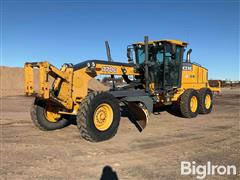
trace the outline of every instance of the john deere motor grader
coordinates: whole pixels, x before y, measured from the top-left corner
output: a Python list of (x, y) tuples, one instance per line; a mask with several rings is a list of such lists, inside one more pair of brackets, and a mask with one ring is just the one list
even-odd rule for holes
[[(144, 129), (147, 123), (149, 115), (156, 109), (161, 106), (170, 105), (179, 105), (182, 116), (188, 118), (193, 118), (199, 114), (207, 114), (211, 112), (213, 107), (213, 92), (220, 92), (220, 87), (210, 87), (208, 81), (208, 70), (201, 66), (190, 61), (191, 48), (187, 53), (187, 57), (184, 62), (183, 56), (187, 43), (175, 40), (166, 40), (148, 41), (147, 35), (143, 42), (134, 43), (127, 48), (128, 63), (116, 62), (111, 61), (110, 50), (107, 42), (106, 44), (108, 61), (98, 60), (88, 60), (75, 65), (65, 64), (59, 69), (55, 67), (47, 62), (27, 62), (24, 67), (25, 75), (25, 93), (28, 95), (33, 95), (35, 91), (33, 85), (33, 69), (38, 67), (40, 74), (40, 89), (31, 108), (31, 117), (34, 124), (41, 130), (55, 130), (65, 127), (75, 121), (82, 137), (88, 141), (97, 142), (109, 139), (116, 134), (119, 124), (122, 111), (127, 112), (127, 115), (140, 131)], [(111, 75), (113, 82), (113, 87), (108, 91), (92, 91), (88, 86), (88, 82), (98, 75)], [(118, 75), (122, 76), (127, 85), (120, 88), (115, 86), (114, 81), (114, 75)], [(54, 81), (49, 88), (49, 76), (53, 77)]]

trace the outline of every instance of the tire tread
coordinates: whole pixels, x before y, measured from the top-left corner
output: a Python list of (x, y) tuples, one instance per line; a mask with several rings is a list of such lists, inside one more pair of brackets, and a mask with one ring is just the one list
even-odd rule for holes
[[(102, 141), (107, 139), (100, 139), (102, 138), (95, 135), (92, 130), (88, 125), (89, 115), (88, 113), (92, 107), (92, 103), (96, 97), (97, 96), (105, 92), (101, 91), (95, 91), (90, 93), (89, 93), (81, 103), (79, 108), (76, 120), (77, 122), (77, 126), (80, 132), (80, 136), (86, 140), (92, 142), (97, 142)], [(115, 129), (113, 133), (107, 138), (109, 139), (115, 135), (117, 131), (117, 129)]]
[(198, 101), (199, 102), (199, 99), (197, 91), (193, 89), (188, 89), (181, 95), (180, 106), (180, 110), (183, 117), (187, 118), (191, 118), (196, 117), (199, 111), (199, 103), (198, 104), (198, 108), (196, 112), (195, 113), (191, 112), (191, 110), (189, 108), (189, 103), (190, 99), (188, 99), (192, 96), (193, 92), (196, 97), (197, 95)]

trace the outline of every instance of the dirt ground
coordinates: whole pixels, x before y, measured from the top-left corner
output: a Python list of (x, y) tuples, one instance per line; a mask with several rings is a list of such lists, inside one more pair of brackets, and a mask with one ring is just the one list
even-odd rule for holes
[[(239, 173), (240, 161), (240, 135), (239, 131), (240, 89), (224, 89), (222, 95), (216, 97), (214, 109), (212, 113), (208, 115), (200, 115), (194, 119), (186, 119), (178, 117), (163, 110), (159, 115), (151, 115), (150, 121), (146, 129), (140, 134), (130, 121), (126, 118), (122, 118), (117, 135), (111, 140), (100, 143), (90, 143), (80, 138), (77, 127), (73, 125), (61, 130), (46, 132), (41, 131), (35, 128), (30, 119), (29, 110), (32, 98), (21, 96), (15, 96), (3, 97), (1, 100), (1, 160), (0, 179), (7, 179), (100, 179), (102, 174), (110, 179), (117, 176), (120, 179), (193, 179), (193, 176), (180, 176), (180, 161), (195, 161), (199, 164), (204, 164), (209, 160), (213, 164), (236, 165)], [(207, 179), (240, 179), (239, 175), (235, 176), (207, 176)], [(116, 173), (107, 174), (111, 170)]]

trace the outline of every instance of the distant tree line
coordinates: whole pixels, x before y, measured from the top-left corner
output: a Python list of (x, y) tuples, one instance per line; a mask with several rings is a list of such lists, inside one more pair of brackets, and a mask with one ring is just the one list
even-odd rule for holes
[(226, 80), (209, 80), (210, 87), (211, 86), (215, 87), (218, 86), (218, 82), (220, 81), (221, 85), (221, 87), (225, 87), (229, 86), (233, 87), (231, 86), (240, 86), (240, 81), (236, 81)]

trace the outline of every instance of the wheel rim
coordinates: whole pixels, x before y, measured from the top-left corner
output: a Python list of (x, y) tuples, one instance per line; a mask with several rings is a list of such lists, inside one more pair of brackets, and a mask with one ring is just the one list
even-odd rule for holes
[(196, 96), (192, 96), (191, 100), (190, 101), (190, 108), (192, 112), (196, 112), (198, 104), (198, 101)]
[(54, 107), (53, 107), (50, 105), (49, 105), (45, 107), (45, 111), (44, 113), (46, 118), (49, 122), (53, 122), (54, 123), (58, 121), (60, 119), (61, 115), (59, 114), (58, 113), (58, 109)]
[(109, 104), (103, 103), (105, 104), (100, 104), (96, 109), (94, 113), (94, 124), (97, 129), (101, 131), (104, 131), (108, 129), (111, 125), (113, 121), (113, 112), (112, 108)]
[(205, 105), (206, 109), (209, 109), (211, 105), (211, 97), (208, 93), (205, 98)]

